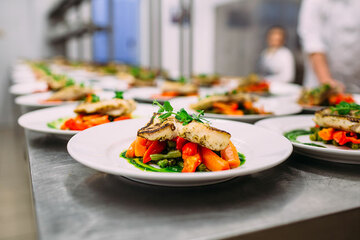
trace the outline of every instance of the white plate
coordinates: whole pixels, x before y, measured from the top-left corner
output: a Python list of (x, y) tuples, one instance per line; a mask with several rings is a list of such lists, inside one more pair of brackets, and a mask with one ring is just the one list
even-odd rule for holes
[[(73, 111), (76, 107), (76, 103), (71, 105), (61, 106), (48, 108), (34, 111), (25, 114), (21, 116), (18, 120), (19, 125), (26, 129), (34, 131), (39, 132), (57, 135), (62, 137), (68, 139), (80, 131), (54, 129), (47, 126), (48, 123), (56, 120), (60, 118), (69, 118), (77, 116)], [(156, 110), (153, 106), (146, 104), (137, 104), (137, 108), (133, 113), (134, 118), (144, 118), (148, 119)]]
[[(135, 88), (131, 89), (123, 95), (127, 98), (132, 98), (136, 100), (141, 102), (152, 103), (154, 99), (152, 95), (157, 95), (161, 93), (161, 92), (160, 88), (152, 87), (144, 87), (140, 88)], [(214, 87), (212, 88), (200, 88), (199, 92), (200, 96), (204, 96), (208, 94), (221, 93), (225, 92), (226, 90), (225, 88), (221, 87)], [(158, 99), (156, 100), (162, 103), (166, 100), (170, 101), (172, 99), (176, 99), (180, 97), (174, 97), (176, 98), (162, 99)]]
[(64, 105), (71, 104), (75, 102), (73, 101), (53, 102), (41, 102), (49, 98), (53, 93), (54, 92), (46, 92), (44, 93), (37, 93), (28, 95), (20, 96), (15, 99), (15, 103), (22, 106), (31, 107), (41, 108), (48, 107)]
[[(311, 157), (323, 160), (335, 162), (345, 163), (360, 164), (360, 150), (353, 150), (346, 147), (341, 147), (335, 146), (331, 144), (324, 144), (320, 142), (316, 141), (311, 141), (308, 135), (303, 136), (299, 136), (297, 140), (304, 143), (314, 143), (320, 145), (326, 146), (326, 148), (319, 147), (306, 145), (300, 143), (292, 142), (294, 146), (295, 151), (301, 154)], [(296, 116), (283, 117), (268, 119), (259, 121), (255, 125), (264, 127), (284, 135), (285, 132), (291, 131), (297, 129), (304, 129), (309, 130), (309, 128), (315, 126), (313, 119), (315, 115), (300, 115)]]
[[(270, 114), (254, 115), (256, 114), (239, 116), (237, 115), (230, 115), (210, 113), (205, 113), (205, 117), (223, 119), (233, 120), (247, 122), (254, 122), (261, 119), (266, 118), (277, 116), (296, 114), (302, 111), (302, 108), (297, 104), (293, 102), (286, 98), (276, 97), (278, 98), (260, 98), (254, 105), (258, 107), (264, 107), (264, 111), (272, 112), (275, 114)], [(182, 108), (186, 109), (190, 113), (198, 113), (194, 110), (190, 109), (190, 104), (198, 102), (198, 97), (187, 97), (185, 98), (177, 98), (170, 101), (170, 102), (175, 109), (179, 109)]]
[[(53, 93), (54, 92), (46, 92), (44, 93), (37, 93), (28, 95), (20, 96), (16, 98), (15, 99), (15, 103), (22, 106), (38, 108), (44, 108), (58, 106), (73, 104), (79, 102), (77, 101), (72, 101), (52, 102), (42, 102), (44, 101), (50, 97)], [(113, 97), (114, 96), (114, 92), (106, 91), (98, 91), (94, 88), (95, 94), (96, 94), (102, 99), (108, 99)]]
[[(302, 106), (305, 111), (314, 113), (315, 112), (327, 107), (329, 106)], [(358, 94), (352, 94), (354, 99), (357, 104), (360, 104), (360, 95)]]
[(24, 95), (36, 93), (40, 92), (44, 92), (48, 91), (48, 86), (45, 82), (41, 82), (37, 81), (38, 82), (21, 83), (13, 85), (9, 88), (9, 92), (14, 95)]
[(292, 151), (292, 145), (286, 138), (278, 134), (265, 129), (248, 124), (223, 120), (212, 120), (212, 125), (226, 131), (230, 132), (232, 136), (231, 140), (240, 152), (244, 154), (246, 158), (246, 163), (238, 168), (225, 171), (213, 172), (179, 173), (149, 172), (140, 170), (132, 165), (125, 159), (120, 157), (120, 154), (129, 147), (132, 142), (136, 137), (137, 131), (147, 123), (149, 119), (136, 119), (128, 121), (112, 123), (101, 125), (91, 128), (79, 133), (70, 139), (67, 147), (68, 151), (73, 158), (86, 166), (103, 172), (126, 177), (141, 182), (158, 185), (171, 186), (195, 186), (211, 184), (228, 180), (235, 177), (259, 172), (273, 167), (279, 164), (289, 157)]

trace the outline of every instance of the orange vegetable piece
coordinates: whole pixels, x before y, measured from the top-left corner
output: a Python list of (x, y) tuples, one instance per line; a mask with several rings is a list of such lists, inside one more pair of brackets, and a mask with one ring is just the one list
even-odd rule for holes
[(131, 118), (131, 115), (123, 115), (125, 116), (121, 116), (114, 119), (113, 121), (119, 121), (129, 119)]
[(321, 130), (318, 133), (319, 137), (324, 140), (328, 141), (333, 139), (333, 135), (335, 131), (334, 128), (325, 128)]
[(137, 137), (135, 144), (135, 156), (138, 157), (143, 157), (147, 149), (146, 144), (147, 140), (145, 138)]
[(197, 153), (193, 155), (189, 155), (183, 154), (182, 157), (184, 161), (184, 166), (182, 170), (182, 172), (195, 172), (197, 167), (201, 164), (202, 161), (201, 156), (199, 153)]
[(239, 166), (240, 166), (240, 161), (238, 153), (236, 148), (231, 141), (230, 141), (228, 146), (223, 150), (221, 152), (221, 158), (225, 160), (229, 163), (230, 168), (235, 168)]
[(209, 170), (214, 171), (219, 171), (226, 170), (230, 169), (230, 166), (228, 162), (220, 157), (215, 153), (211, 150), (207, 148), (203, 147), (201, 147), (201, 153), (202, 161), (206, 166)]
[(135, 156), (135, 147), (136, 139), (135, 142), (134, 140), (128, 149), (126, 153), (126, 157), (130, 158), (134, 158)]

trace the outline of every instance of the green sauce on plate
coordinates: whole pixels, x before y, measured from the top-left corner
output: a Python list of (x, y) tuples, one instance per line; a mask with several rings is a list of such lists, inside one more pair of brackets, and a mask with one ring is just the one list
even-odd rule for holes
[[(126, 150), (120, 154), (120, 158), (121, 157), (125, 159), (131, 164), (139, 169), (144, 171), (159, 172), (180, 172), (182, 171), (182, 167), (178, 166), (171, 166), (164, 168), (159, 168), (149, 164), (146, 164), (142, 162), (142, 158), (127, 158), (126, 155)], [(240, 166), (244, 164), (246, 160), (244, 155), (240, 153), (238, 153), (240, 161)]]
[(320, 145), (313, 143), (303, 143), (297, 140), (298, 136), (309, 135), (313, 133), (309, 130), (299, 129), (295, 129), (297, 130), (294, 130), (284, 133), (284, 136), (288, 139), (293, 142), (298, 143), (305, 145), (318, 147), (325, 148), (327, 147)]

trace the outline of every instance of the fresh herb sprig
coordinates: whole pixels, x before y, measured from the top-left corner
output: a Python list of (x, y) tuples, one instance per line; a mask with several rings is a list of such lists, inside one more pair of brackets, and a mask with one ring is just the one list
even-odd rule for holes
[(94, 103), (99, 102), (100, 101), (100, 97), (94, 94), (91, 94), (91, 102)]
[(354, 113), (357, 115), (360, 115), (360, 105), (359, 105), (355, 103), (349, 103), (342, 101), (334, 107), (330, 107), (330, 108), (332, 112), (336, 112), (340, 115), (345, 115), (349, 114), (352, 110), (358, 110)]
[(113, 98), (120, 99), (124, 99), (123, 94), (125, 92), (121, 91), (115, 91), (115, 97)]
[(183, 108), (176, 112), (172, 111), (174, 110), (170, 103), (166, 100), (162, 106), (158, 101), (154, 100), (152, 103), (160, 107), (159, 108), (158, 113), (162, 114), (158, 117), (161, 119), (165, 119), (171, 116), (172, 115), (174, 115), (176, 119), (183, 123), (183, 125), (186, 125), (193, 121), (196, 121), (201, 123), (208, 122), (208, 120), (204, 119), (204, 110), (198, 111), (198, 114), (190, 114)]

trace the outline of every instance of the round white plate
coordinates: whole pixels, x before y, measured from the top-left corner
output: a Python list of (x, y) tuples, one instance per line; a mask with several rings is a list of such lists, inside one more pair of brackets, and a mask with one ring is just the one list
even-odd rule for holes
[[(152, 103), (155, 98), (152, 96), (157, 95), (161, 93), (161, 92), (160, 88), (152, 87), (143, 87), (141, 88), (133, 88), (127, 91), (124, 95), (127, 98), (132, 98), (136, 100), (141, 102)], [(212, 88), (200, 88), (199, 92), (200, 96), (204, 96), (208, 94), (221, 93), (225, 92), (226, 90), (225, 88), (219, 87), (214, 87)], [(162, 103), (167, 100), (169, 101), (172, 99), (176, 99), (181, 97), (174, 97), (176, 98), (162, 99), (157, 99), (158, 102)], [(187, 97), (183, 97), (181, 98), (185, 98)]]
[[(302, 111), (302, 108), (297, 104), (293, 102), (286, 98), (276, 97), (278, 98), (260, 98), (254, 105), (258, 107), (264, 107), (265, 111), (272, 112), (275, 114), (270, 114), (254, 115), (256, 114), (239, 116), (240, 115), (230, 115), (210, 113), (205, 113), (204, 117), (223, 119), (240, 121), (247, 122), (254, 122), (261, 119), (266, 118), (277, 116), (296, 114)], [(194, 110), (190, 109), (190, 104), (198, 102), (198, 97), (187, 97), (185, 98), (177, 98), (170, 101), (171, 105), (176, 109), (184, 108), (190, 113), (198, 113)]]
[[(44, 93), (37, 93), (28, 95), (20, 96), (16, 98), (15, 99), (15, 103), (22, 106), (38, 108), (44, 108), (58, 106), (73, 104), (79, 102), (77, 101), (72, 101), (52, 102), (42, 102), (45, 100), (49, 98), (53, 93), (54, 92), (46, 92)], [(106, 91), (98, 91), (94, 89), (95, 93), (102, 99), (108, 99), (113, 97), (114, 96), (114, 92)]]
[(37, 93), (28, 95), (20, 96), (16, 98), (15, 99), (15, 103), (22, 106), (31, 107), (41, 108), (48, 107), (64, 105), (71, 104), (75, 102), (73, 101), (53, 102), (42, 102), (45, 100), (49, 98), (53, 93), (54, 92), (46, 92), (44, 93)]
[[(21, 116), (18, 120), (19, 125), (26, 129), (34, 131), (62, 136), (68, 139), (80, 131), (67, 130), (63, 130), (51, 128), (47, 126), (48, 123), (56, 120), (62, 118), (69, 118), (74, 117), (77, 115), (73, 112), (77, 104), (72, 104), (70, 105), (54, 107), (33, 111), (25, 114)], [(153, 106), (146, 104), (137, 104), (137, 108), (132, 115), (136, 118), (144, 118), (148, 119), (156, 110)]]
[(13, 85), (9, 88), (9, 92), (14, 95), (24, 95), (48, 91), (48, 86), (45, 82), (41, 82), (37, 81), (38, 82), (21, 83)]
[[(313, 113), (329, 106), (304, 106), (306, 105), (302, 106), (304, 110), (308, 112)], [(360, 95), (358, 94), (352, 94), (354, 99), (357, 104), (360, 104)]]
[(125, 159), (120, 157), (120, 154), (129, 147), (136, 137), (137, 131), (147, 123), (150, 119), (135, 119), (130, 121), (112, 123), (101, 125), (91, 128), (79, 133), (70, 139), (67, 147), (68, 151), (73, 158), (86, 166), (103, 172), (126, 177), (141, 182), (158, 185), (171, 186), (195, 186), (211, 184), (228, 180), (235, 177), (259, 172), (273, 167), (279, 164), (289, 157), (292, 151), (292, 145), (286, 138), (281, 135), (259, 127), (248, 124), (223, 120), (211, 120), (213, 126), (232, 133), (231, 139), (239, 152), (244, 154), (246, 158), (246, 163), (238, 168), (225, 171), (213, 172), (179, 173), (149, 172), (140, 170), (132, 165)]
[[(313, 143), (327, 147), (325, 148), (320, 147), (305, 145), (300, 143), (292, 142), (294, 146), (295, 151), (301, 154), (311, 157), (323, 160), (335, 162), (356, 164), (360, 164), (360, 150), (353, 150), (346, 147), (335, 146), (331, 144), (325, 144), (321, 142), (317, 141), (311, 141), (308, 135), (303, 136), (299, 136), (297, 140), (303, 143)], [(275, 118), (258, 121), (255, 125), (257, 126), (261, 126), (282, 134), (297, 129), (303, 129), (308, 130), (315, 125), (314, 120), (313, 122), (314, 115), (300, 115), (296, 116), (292, 116)]]

